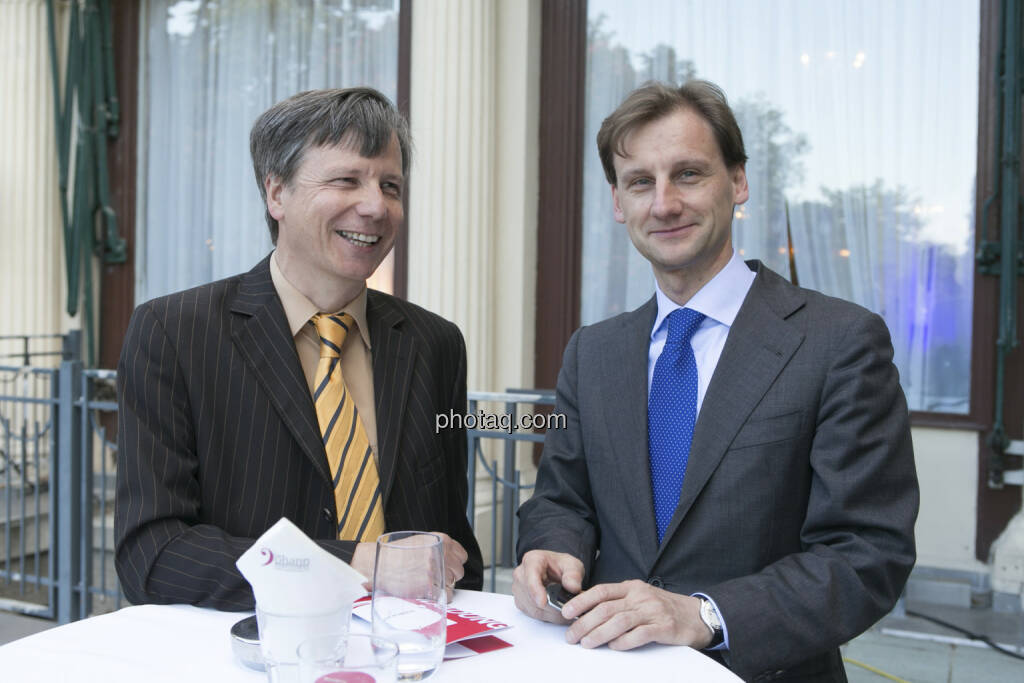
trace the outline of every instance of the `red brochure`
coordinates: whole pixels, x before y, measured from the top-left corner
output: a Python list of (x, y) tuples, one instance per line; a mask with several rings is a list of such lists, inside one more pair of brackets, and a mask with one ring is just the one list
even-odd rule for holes
[[(445, 659), (461, 658), (505, 648), (512, 645), (508, 642), (494, 636), (493, 634), (509, 628), (508, 624), (451, 606), (447, 610), (447, 631)], [(371, 596), (364, 596), (353, 603), (353, 615), (367, 622), (372, 622)]]

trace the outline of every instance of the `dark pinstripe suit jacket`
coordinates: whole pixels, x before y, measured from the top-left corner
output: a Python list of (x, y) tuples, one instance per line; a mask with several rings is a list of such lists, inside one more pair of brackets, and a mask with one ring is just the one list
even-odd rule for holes
[[(187, 603), (229, 610), (253, 609), (253, 591), (234, 564), (257, 537), (284, 515), (334, 555), (349, 561), (356, 542), (338, 541), (330, 474), (314, 408), (282, 306), (271, 281), (268, 258), (250, 272), (145, 303), (134, 312), (119, 362), (119, 420), (117, 489), (115, 513), (116, 566), (125, 594), (133, 602)], [(434, 433), (435, 414), (466, 411), (466, 358), (463, 337), (455, 325), (408, 302), (371, 290), (368, 295), (367, 318), (371, 340), (380, 469), (387, 529), (441, 530), (460, 542), (470, 554), (461, 588), (479, 588), (482, 583), (481, 554), (467, 519), (466, 439), (462, 429)]]

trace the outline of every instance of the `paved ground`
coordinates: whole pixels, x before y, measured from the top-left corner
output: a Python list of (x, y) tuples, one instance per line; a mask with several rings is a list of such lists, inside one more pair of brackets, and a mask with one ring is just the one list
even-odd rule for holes
[[(907, 683), (1024, 683), (1024, 661), (1000, 653), (957, 632), (918, 618), (889, 615), (869, 631), (842, 648), (844, 658), (865, 664)], [(922, 604), (908, 606), (913, 610), (933, 616), (986, 636), (998, 644), (1015, 648), (1024, 657), (1024, 615), (996, 613), (991, 610), (942, 607)], [(851, 683), (883, 683), (891, 679), (847, 661), (847, 673)]]
[(883, 683), (893, 679), (861, 667), (853, 662), (859, 662), (908, 683), (1019, 683), (1024, 680), (1024, 662), (999, 654), (988, 648), (946, 644), (884, 634), (874, 631), (869, 631), (842, 648), (848, 677), (851, 683)]
[(0, 645), (45, 630), (54, 626), (54, 622), (48, 620), (5, 612), (0, 612)]

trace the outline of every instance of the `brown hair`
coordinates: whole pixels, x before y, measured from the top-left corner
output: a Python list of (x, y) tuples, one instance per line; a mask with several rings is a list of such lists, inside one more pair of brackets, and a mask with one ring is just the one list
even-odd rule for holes
[[(250, 148), (255, 176), (261, 196), (266, 202), (265, 178), (272, 175), (286, 185), (291, 182), (307, 149), (326, 145), (349, 147), (368, 159), (381, 155), (388, 147), (393, 135), (397, 137), (402, 159), (402, 171), (407, 177), (411, 159), (411, 139), (407, 122), (390, 101), (380, 92), (371, 88), (357, 87), (344, 89), (327, 89), (302, 92), (274, 105), (260, 116), (253, 125), (250, 135)], [(265, 215), (273, 243), (277, 243), (278, 223), (267, 211)]]
[(677, 87), (655, 81), (646, 83), (629, 94), (616, 110), (604, 120), (597, 136), (598, 151), (608, 182), (615, 186), (617, 179), (613, 161), (615, 155), (626, 156), (624, 145), (626, 137), (634, 131), (654, 121), (681, 109), (689, 108), (706, 120), (711, 127), (727, 167), (731, 169), (746, 162), (747, 158), (740, 129), (729, 106), (724, 92), (716, 85), (708, 81), (695, 79)]

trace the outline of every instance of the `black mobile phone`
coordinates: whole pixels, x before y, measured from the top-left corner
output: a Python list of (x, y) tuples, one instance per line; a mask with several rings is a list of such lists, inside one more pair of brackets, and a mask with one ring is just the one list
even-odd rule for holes
[(559, 583), (550, 583), (546, 588), (548, 604), (560, 612), (563, 607), (566, 603), (577, 595), (568, 591)]

